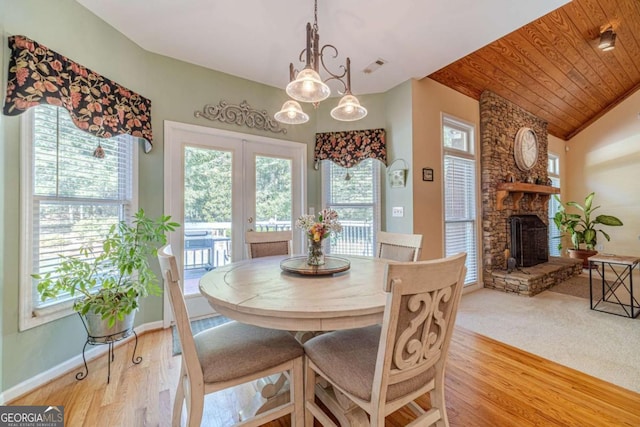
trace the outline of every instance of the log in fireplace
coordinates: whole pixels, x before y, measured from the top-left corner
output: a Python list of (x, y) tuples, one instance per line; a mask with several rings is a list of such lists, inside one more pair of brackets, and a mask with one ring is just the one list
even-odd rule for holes
[(511, 234), (511, 255), (516, 261), (517, 267), (528, 267), (543, 263), (548, 261), (548, 229), (544, 222), (536, 215), (514, 215), (509, 217), (510, 230)]

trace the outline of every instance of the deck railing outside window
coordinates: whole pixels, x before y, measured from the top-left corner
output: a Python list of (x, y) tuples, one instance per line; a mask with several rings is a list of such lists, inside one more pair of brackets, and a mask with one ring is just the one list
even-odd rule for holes
[[(231, 223), (225, 222), (218, 223), (190, 223), (185, 224), (184, 238), (184, 270), (203, 269), (210, 270), (228, 264), (231, 260)], [(291, 221), (266, 221), (264, 222), (257, 222), (255, 225), (255, 231), (283, 231), (291, 229)]]
[[(184, 247), (184, 270), (203, 269), (210, 270), (227, 264), (231, 262), (231, 232), (231, 223), (198, 223), (198, 224), (185, 224)], [(341, 233), (331, 237), (326, 249), (328, 253), (338, 255), (373, 256), (375, 244), (373, 226), (371, 222), (363, 221), (341, 222), (343, 229)], [(289, 221), (256, 223), (255, 229), (259, 231), (282, 231), (292, 229)]]
[(343, 229), (341, 233), (336, 236), (331, 236), (330, 243), (329, 253), (334, 254), (366, 256), (374, 256), (374, 238), (373, 223), (364, 221), (360, 222), (353, 221), (345, 222), (341, 221)]

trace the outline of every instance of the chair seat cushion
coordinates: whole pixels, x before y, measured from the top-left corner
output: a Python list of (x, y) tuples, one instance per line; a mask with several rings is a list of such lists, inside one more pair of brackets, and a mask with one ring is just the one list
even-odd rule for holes
[[(370, 327), (337, 331), (317, 336), (304, 344), (304, 349), (307, 357), (315, 363), (328, 379), (347, 392), (366, 401), (371, 401), (372, 388), (378, 349), (380, 339), (381, 327), (377, 325)], [(433, 378), (435, 370), (431, 368), (425, 372), (407, 380), (389, 386), (387, 393), (387, 401), (394, 400), (418, 389)]]
[(205, 383), (214, 383), (233, 379), (261, 371), (304, 355), (303, 347), (289, 332), (264, 328), (233, 321), (204, 331), (194, 335), (195, 346), (202, 369)]

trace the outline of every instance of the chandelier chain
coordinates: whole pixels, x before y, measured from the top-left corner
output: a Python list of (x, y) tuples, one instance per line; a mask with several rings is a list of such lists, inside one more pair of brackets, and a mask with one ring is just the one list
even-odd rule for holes
[(317, 16), (317, 0), (314, 0), (314, 24), (313, 28), (316, 33), (318, 31)]

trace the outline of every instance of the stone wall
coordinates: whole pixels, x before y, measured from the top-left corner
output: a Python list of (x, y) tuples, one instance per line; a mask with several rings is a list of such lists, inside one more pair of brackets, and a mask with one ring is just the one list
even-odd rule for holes
[[(505, 250), (510, 242), (510, 232), (508, 228), (508, 219), (510, 215), (527, 214), (537, 214), (548, 226), (548, 207), (546, 202), (541, 199), (535, 200), (530, 211), (528, 200), (533, 195), (525, 194), (518, 209), (513, 209), (510, 195), (504, 201), (504, 207), (501, 211), (496, 209), (496, 187), (498, 183), (506, 181), (508, 174), (512, 174), (515, 182), (525, 182), (529, 176), (547, 182), (548, 154), (548, 143), (547, 122), (490, 91), (486, 91), (481, 94), (480, 101), (481, 168), (483, 235), (483, 265), (485, 286), (492, 280), (491, 270), (502, 270), (506, 268)], [(529, 171), (521, 171), (516, 165), (514, 155), (514, 141), (517, 131), (522, 127), (528, 127), (536, 132), (538, 143), (538, 157), (536, 165)]]

